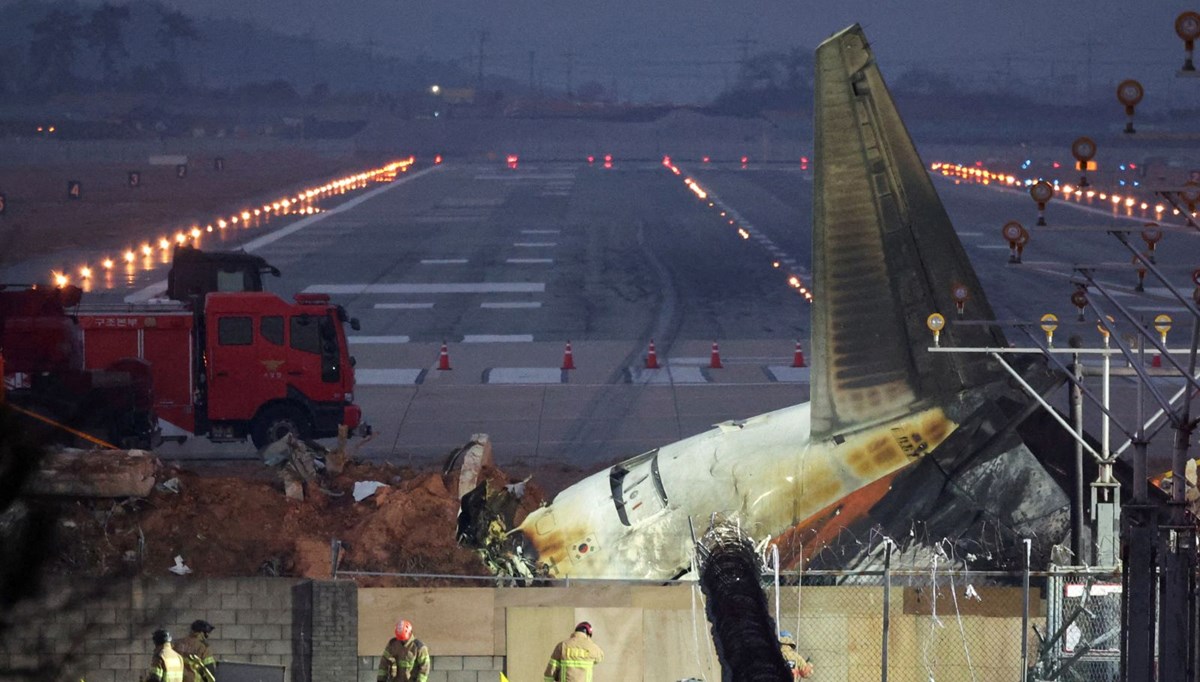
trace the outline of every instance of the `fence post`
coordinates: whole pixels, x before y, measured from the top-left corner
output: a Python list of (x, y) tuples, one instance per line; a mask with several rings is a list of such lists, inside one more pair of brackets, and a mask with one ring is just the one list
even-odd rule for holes
[(1028, 648), (1029, 614), (1030, 571), (1031, 551), (1031, 539), (1024, 539), (1025, 549), (1025, 558), (1023, 576), (1023, 602), (1021, 656), (1021, 678), (1022, 682), (1028, 682)]
[(891, 582), (890, 565), (893, 542), (890, 538), (885, 538), (884, 591), (882, 640), (881, 681), (888, 682), (888, 664), (890, 621), (890, 594)]
[(779, 552), (778, 545), (772, 545), (773, 559), (775, 615), (776, 631), (776, 637), (778, 637), (782, 627), (780, 619), (781, 615), (780, 598), (780, 581)]

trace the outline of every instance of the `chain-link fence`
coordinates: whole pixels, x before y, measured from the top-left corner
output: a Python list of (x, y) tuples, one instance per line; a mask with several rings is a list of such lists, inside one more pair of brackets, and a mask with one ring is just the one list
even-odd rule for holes
[(818, 571), (780, 575), (778, 589), (772, 580), (766, 588), (769, 600), (778, 614), (779, 628), (793, 635), (802, 654), (811, 658), (820, 680), (857, 681), (898, 680), (928, 682), (943, 680), (1004, 681), (1076, 680), (1094, 682), (1117, 680), (1120, 654), (1120, 575), (1108, 573), (1061, 574), (948, 571), (933, 566), (882, 571)]
[[(1059, 569), (1051, 572), (973, 571), (945, 567), (962, 565), (931, 557), (916, 564), (866, 570), (805, 570), (763, 574), (761, 579), (771, 616), (794, 638), (801, 655), (812, 660), (818, 682), (896, 681), (915, 682), (1048, 682), (1052, 681), (1105, 682), (1118, 680), (1121, 654), (1121, 574), (1110, 569)], [(371, 583), (382, 577), (391, 585), (528, 587), (585, 587), (596, 581), (535, 579), (515, 580), (481, 576), (391, 575), (350, 570), (335, 575)], [(663, 581), (598, 581), (609, 589), (616, 583), (646, 589)], [(705, 617), (703, 602), (696, 600), (691, 610), (703, 633)], [(709, 655), (701, 634), (701, 651), (692, 654)]]

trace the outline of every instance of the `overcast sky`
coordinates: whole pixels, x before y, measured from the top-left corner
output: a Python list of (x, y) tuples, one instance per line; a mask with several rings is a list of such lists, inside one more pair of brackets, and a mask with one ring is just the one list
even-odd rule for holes
[(572, 61), (574, 86), (591, 79), (643, 100), (657, 91), (672, 99), (694, 89), (699, 100), (709, 97), (734, 76), (745, 38), (750, 52), (799, 46), (811, 49), (830, 34), (856, 21), (864, 26), (885, 72), (891, 78), (916, 65), (973, 74), (986, 82), (1010, 74), (1028, 77), (1039, 70), (1046, 79), (1075, 78), (1078, 92), (1114, 89), (1116, 81), (1128, 76), (1143, 79), (1149, 101), (1157, 91), (1181, 87), (1174, 74), (1183, 63), (1183, 44), (1174, 33), (1173, 20), (1182, 10), (1200, 10), (1200, 0), (1191, 5), (1163, 0), (642, 0), (198, 0), (162, 0), (188, 13), (250, 20), (285, 32), (363, 44), (371, 42), (381, 50), (424, 54), (437, 59), (463, 59), (474, 73), (481, 31), (489, 33), (483, 50), (485, 71), (525, 81), (530, 77), (530, 51), (534, 52), (534, 78), (556, 88), (564, 88), (568, 63)]

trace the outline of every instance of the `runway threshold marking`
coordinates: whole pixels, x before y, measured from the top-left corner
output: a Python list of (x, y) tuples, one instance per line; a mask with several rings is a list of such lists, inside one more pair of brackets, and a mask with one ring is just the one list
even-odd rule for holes
[(505, 293), (545, 293), (545, 283), (537, 282), (471, 282), (466, 283), (389, 283), (313, 284), (304, 289), (304, 293), (325, 293), (333, 295), (361, 295), (432, 294), (482, 294)]
[(519, 334), (503, 335), (493, 334), (489, 335), (485, 334), (477, 335), (464, 335), (462, 342), (467, 343), (520, 343), (533, 342), (534, 338), (531, 334)]
[(363, 335), (361, 336), (349, 336), (347, 340), (351, 345), (358, 344), (405, 344), (410, 342), (410, 337), (405, 335)]
[(385, 386), (414, 385), (423, 383), (427, 369), (392, 368), (394, 369), (355, 369), (355, 382), (357, 386)]
[(766, 371), (770, 378), (774, 381), (782, 383), (810, 383), (810, 367), (799, 368), (779, 365), (766, 366)]
[(559, 368), (509, 368), (497, 367), (486, 370), (483, 377), (483, 383), (490, 384), (550, 384), (565, 383), (565, 371)]
[(681, 367), (668, 366), (657, 369), (650, 369), (640, 366), (633, 366), (628, 368), (629, 383), (640, 384), (702, 384), (711, 382), (700, 367), (685, 366)]

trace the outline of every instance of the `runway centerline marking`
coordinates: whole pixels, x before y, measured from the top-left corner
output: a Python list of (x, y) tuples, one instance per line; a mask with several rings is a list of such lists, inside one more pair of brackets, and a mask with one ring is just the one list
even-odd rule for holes
[(514, 247), (531, 248), (536, 248), (553, 247), (557, 246), (557, 242), (517, 242), (513, 244)]
[(424, 265), (439, 265), (462, 264), (466, 264), (469, 259), (461, 258), (454, 258), (452, 259), (423, 259), (419, 262)]
[(507, 264), (552, 264), (555, 259), (547, 258), (510, 258), (505, 260)]
[(430, 309), (434, 307), (434, 303), (430, 302), (415, 302), (413, 303), (378, 303), (374, 305), (374, 309), (401, 309), (405, 310), (420, 309)]

